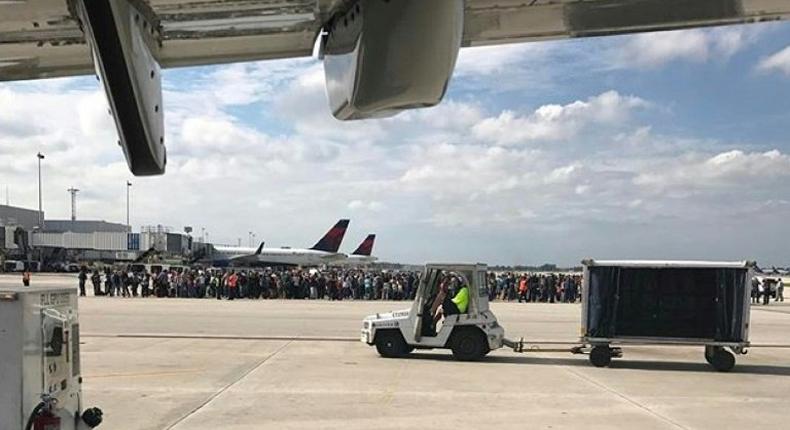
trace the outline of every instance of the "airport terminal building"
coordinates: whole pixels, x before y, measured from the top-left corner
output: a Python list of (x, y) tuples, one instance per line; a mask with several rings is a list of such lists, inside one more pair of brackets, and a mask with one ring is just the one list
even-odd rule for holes
[(189, 253), (192, 245), (191, 237), (184, 234), (171, 232), (169, 228), (162, 226), (145, 227), (139, 232), (133, 232), (128, 225), (100, 220), (44, 220), (43, 228), (39, 228), (39, 211), (0, 204), (0, 259), (15, 261), (35, 261), (43, 263), (44, 267), (57, 267), (70, 262), (102, 262), (133, 261), (147, 251), (169, 256), (181, 256)]

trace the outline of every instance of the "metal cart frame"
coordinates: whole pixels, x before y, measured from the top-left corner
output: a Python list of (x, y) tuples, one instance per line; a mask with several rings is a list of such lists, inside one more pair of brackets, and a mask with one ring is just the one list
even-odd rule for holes
[[(592, 364), (598, 367), (608, 366), (613, 358), (622, 357), (622, 351), (620, 346), (653, 345), (676, 346), (703, 346), (705, 351), (704, 355), (707, 362), (718, 371), (729, 371), (735, 366), (735, 358), (733, 354), (746, 354), (749, 346), (750, 293), (749, 282), (753, 275), (754, 263), (746, 261), (732, 262), (697, 261), (608, 260), (599, 261), (588, 259), (582, 261), (584, 272), (582, 293), (581, 342), (585, 349), (589, 346), (589, 357)], [(708, 338), (689, 338), (634, 336), (600, 337), (587, 336), (590, 294), (590, 267), (607, 266), (632, 268), (663, 269), (670, 268), (747, 269), (747, 283), (744, 289), (743, 322), (741, 329), (742, 342), (723, 342)]]

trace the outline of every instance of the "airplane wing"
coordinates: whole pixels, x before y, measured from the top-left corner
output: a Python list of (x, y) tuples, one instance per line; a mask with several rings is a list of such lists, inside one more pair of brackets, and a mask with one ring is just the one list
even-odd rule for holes
[(265, 243), (263, 240), (252, 254), (245, 254), (233, 256), (228, 259), (234, 263), (249, 262), (253, 262), (257, 261), (264, 247)]
[(460, 47), (779, 20), (790, 18), (790, 0), (291, 0), (0, 0), (0, 81), (97, 74), (108, 97), (122, 148), (133, 175), (164, 174), (166, 159), (160, 68), (310, 56), (318, 39), (319, 56), (324, 62), (329, 107), (335, 117), (342, 120), (374, 118), (439, 103), (444, 96)]
[[(781, 0), (467, 0), (464, 9), (462, 46), (474, 46), (577, 37), (593, 36), (788, 19), (790, 15), (790, 1)], [(333, 10), (349, 3), (340, 0), (131, 0), (147, 18), (154, 29), (159, 47), (158, 59), (163, 68), (310, 56), (317, 36), (333, 15)], [(0, 80), (16, 80), (92, 74), (94, 69), (91, 53), (78, 20), (68, 0), (0, 0)]]

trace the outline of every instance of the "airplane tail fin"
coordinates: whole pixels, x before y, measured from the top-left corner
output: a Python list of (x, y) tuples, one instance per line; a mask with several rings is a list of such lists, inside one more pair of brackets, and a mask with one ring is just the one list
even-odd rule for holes
[(339, 249), (349, 224), (349, 219), (341, 219), (310, 249), (334, 253), (338, 252)]
[(265, 241), (262, 241), (257, 249), (256, 248), (255, 255), (257, 255), (261, 254), (262, 250), (264, 247)]
[(374, 234), (369, 234), (365, 239), (359, 246), (352, 254), (353, 255), (370, 256), (372, 253), (374, 243), (376, 235)]

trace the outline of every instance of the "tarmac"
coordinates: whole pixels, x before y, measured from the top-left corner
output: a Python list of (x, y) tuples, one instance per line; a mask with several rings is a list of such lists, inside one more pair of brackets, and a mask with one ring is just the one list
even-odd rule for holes
[[(88, 297), (80, 300), (84, 405), (97, 405), (105, 411), (103, 428), (117, 430), (148, 429), (399, 429), (407, 427), (529, 429), (712, 429), (785, 428), (790, 382), (790, 302), (752, 307), (751, 340), (754, 345), (731, 373), (717, 373), (706, 364), (701, 347), (625, 346), (623, 358), (613, 360), (611, 368), (594, 368), (583, 354), (532, 351), (521, 355), (508, 350), (493, 351), (483, 362), (455, 362), (446, 350), (419, 351), (404, 359), (384, 359), (357, 338), (364, 315), (409, 307), (407, 302), (266, 301), (197, 299), (160, 299)], [(523, 337), (549, 349), (568, 347), (579, 339), (579, 304), (527, 304), (494, 302), (491, 306), (510, 338)], [(34, 275), (34, 284), (75, 285), (75, 278), (70, 275)], [(0, 285), (18, 282), (18, 276), (0, 275)]]

